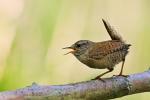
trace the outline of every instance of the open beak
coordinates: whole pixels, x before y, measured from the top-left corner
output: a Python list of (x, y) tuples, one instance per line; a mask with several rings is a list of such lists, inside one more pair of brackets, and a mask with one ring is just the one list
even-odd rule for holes
[(74, 51), (76, 50), (72, 47), (66, 47), (61, 49), (70, 49), (73, 50), (67, 53), (63, 55), (66, 55), (72, 53), (76, 52)]

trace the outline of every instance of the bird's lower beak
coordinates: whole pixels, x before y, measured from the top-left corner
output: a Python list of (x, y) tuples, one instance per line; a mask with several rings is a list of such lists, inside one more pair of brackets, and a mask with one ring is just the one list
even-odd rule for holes
[(66, 47), (62, 49), (70, 49), (73, 50), (67, 53), (63, 55), (66, 55), (72, 53), (76, 52), (74, 51), (76, 50), (72, 47)]
[(71, 47), (64, 47), (66, 48), (61, 48), (64, 49), (74, 49)]

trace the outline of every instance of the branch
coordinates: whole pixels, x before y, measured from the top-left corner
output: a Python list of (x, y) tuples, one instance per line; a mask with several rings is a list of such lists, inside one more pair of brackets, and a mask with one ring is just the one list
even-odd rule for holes
[(118, 76), (109, 78), (105, 78), (104, 81), (98, 80), (94, 80), (76, 83), (63, 85), (56, 85), (44, 86), (38, 85), (34, 83), (31, 86), (20, 89), (15, 90), (13, 91), (9, 91), (1, 92), (0, 95), (0, 100), (25, 100), (23, 99), (32, 100), (46, 100), (72, 100), (76, 99), (85, 100), (104, 100), (116, 98), (128, 95), (144, 92), (150, 92), (150, 70), (142, 73), (141, 73), (129, 75), (129, 77), (125, 78), (127, 77)]

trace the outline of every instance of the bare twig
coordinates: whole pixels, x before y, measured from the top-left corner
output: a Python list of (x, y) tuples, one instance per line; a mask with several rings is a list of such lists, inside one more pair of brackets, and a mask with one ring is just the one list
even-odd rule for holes
[(23, 88), (12, 91), (1, 92), (0, 95), (0, 100), (40, 100), (64, 100), (103, 100), (116, 98), (128, 95), (144, 92), (150, 92), (150, 71), (146, 71), (146, 72), (135, 74), (129, 75), (129, 77), (124, 77), (118, 76), (104, 79), (104, 81), (98, 80), (94, 80), (76, 83), (63, 85), (57, 85), (43, 86), (35, 84), (35, 83), (28, 87)]

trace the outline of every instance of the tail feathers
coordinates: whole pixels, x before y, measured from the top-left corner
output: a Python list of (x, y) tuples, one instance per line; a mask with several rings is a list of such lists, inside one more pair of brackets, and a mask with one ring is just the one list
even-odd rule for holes
[(124, 42), (121, 36), (120, 37), (120, 33), (119, 35), (116, 30), (106, 21), (103, 19), (102, 20), (106, 29), (112, 40), (118, 40), (122, 42)]

